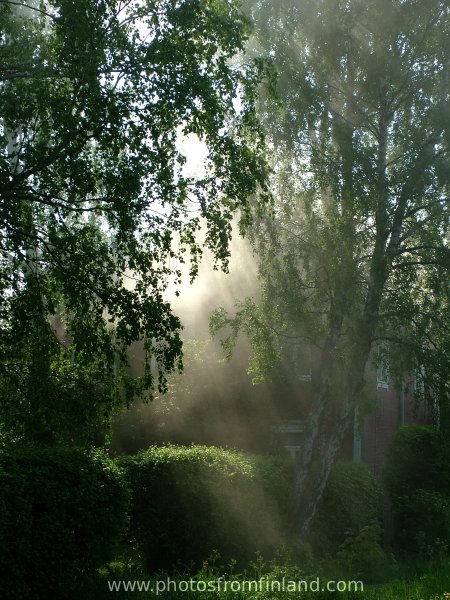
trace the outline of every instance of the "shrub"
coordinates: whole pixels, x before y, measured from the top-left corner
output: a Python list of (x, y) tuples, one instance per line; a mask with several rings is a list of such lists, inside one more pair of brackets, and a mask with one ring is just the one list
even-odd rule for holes
[(96, 570), (112, 557), (112, 552), (124, 525), (124, 517), (128, 510), (129, 493), (122, 471), (101, 452), (62, 447), (28, 447), (2, 448), (0, 452), (0, 570), (2, 574), (2, 590), (7, 598), (80, 598), (80, 589)]
[(396, 533), (396, 541), (398, 546), (407, 552), (431, 559), (442, 553), (448, 553), (448, 545), (450, 538), (450, 499), (440, 492), (428, 490), (417, 489), (396, 499), (394, 507), (397, 522)]
[(386, 581), (396, 575), (398, 568), (392, 556), (388, 555), (382, 547), (383, 534), (383, 530), (378, 521), (375, 521), (365, 526), (356, 534), (349, 534), (344, 542), (340, 547), (337, 553), (338, 565), (341, 569), (339, 577), (362, 578), (367, 582), (377, 582)]
[(436, 462), (437, 430), (429, 426), (414, 424), (402, 427), (395, 434), (389, 447), (384, 476), (389, 489), (390, 497), (395, 498), (400, 497), (416, 489), (434, 489), (437, 477), (436, 468)]
[(313, 524), (312, 529), (313, 544), (320, 553), (334, 553), (349, 535), (357, 535), (362, 528), (380, 519), (382, 510), (382, 489), (368, 466), (360, 462), (338, 461), (331, 472), (327, 486), (325, 490), (323, 500)]
[(133, 500), (131, 513), (130, 536), (142, 553), (147, 569), (170, 568), (178, 562), (185, 565), (191, 563), (200, 564), (217, 549), (224, 560), (235, 559), (242, 562), (249, 560), (257, 549), (269, 554), (282, 540), (290, 493), (287, 461), (245, 455), (239, 452), (204, 446), (174, 446), (158, 447), (154, 446), (133, 456), (123, 457), (117, 460), (125, 468), (132, 490)]
[[(237, 559), (240, 564), (247, 564), (258, 550), (268, 558), (281, 545), (293, 541), (289, 530), (293, 479), (292, 460), (272, 457), (254, 456), (215, 447), (170, 445), (163, 447), (154, 446), (133, 456), (120, 457), (117, 462), (124, 468), (132, 490), (132, 506), (130, 524), (130, 543), (141, 552), (147, 570), (169, 569), (178, 563), (185, 566), (194, 563), (199, 565), (217, 549), (223, 560)], [(315, 550), (322, 553), (336, 553), (349, 534), (357, 535), (365, 527), (380, 517), (382, 491), (368, 467), (360, 463), (338, 462), (332, 471), (322, 504), (313, 527), (312, 542)]]
[(389, 448), (385, 473), (385, 477), (392, 503), (395, 520), (395, 543), (398, 548), (409, 554), (421, 554), (431, 557), (440, 549), (444, 549), (445, 545), (450, 538), (450, 481), (448, 471), (448, 465), (450, 454), (448, 441), (433, 426), (409, 425), (399, 429), (393, 439)]

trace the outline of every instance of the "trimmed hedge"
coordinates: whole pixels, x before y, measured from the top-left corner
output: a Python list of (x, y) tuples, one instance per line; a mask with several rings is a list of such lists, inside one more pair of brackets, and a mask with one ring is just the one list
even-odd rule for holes
[(1, 448), (0, 453), (0, 570), (2, 574), (1, 589), (7, 598), (79, 598), (82, 587), (95, 574), (95, 570), (112, 558), (116, 543), (125, 526), (125, 519), (129, 504), (129, 491), (121, 470), (101, 452), (62, 447), (30, 447)]
[[(289, 529), (293, 481), (293, 462), (289, 459), (250, 455), (215, 447), (170, 445), (163, 447), (154, 446), (133, 456), (120, 457), (116, 460), (124, 468), (132, 490), (132, 506), (130, 524), (130, 544), (139, 549), (148, 571), (171, 568), (177, 565), (200, 564), (217, 549), (224, 561), (235, 559), (243, 565), (254, 558), (255, 551), (261, 551), (263, 555), (270, 556), (278, 546), (292, 542), (292, 533)], [(369, 468), (361, 463), (340, 461), (334, 467), (309, 539), (318, 555), (335, 554), (351, 533), (354, 537), (365, 527), (381, 519), (382, 490)]]
[(450, 476), (448, 467), (450, 460), (450, 443), (438, 430), (430, 426), (414, 424), (402, 427), (396, 433), (389, 448), (385, 473), (385, 477), (392, 502), (396, 525), (395, 530), (395, 542), (398, 548), (408, 553), (432, 556), (440, 549), (448, 551), (450, 540)]
[(283, 459), (256, 457), (215, 447), (197, 446), (169, 446), (163, 447), (154, 446), (133, 456), (119, 458), (118, 462), (125, 470), (132, 489), (133, 498), (130, 527), (130, 536), (141, 552), (148, 570), (172, 567), (176, 564), (200, 564), (217, 549), (224, 560), (235, 559), (244, 563), (253, 558), (256, 551), (268, 554), (283, 542), (290, 495), (289, 463)]

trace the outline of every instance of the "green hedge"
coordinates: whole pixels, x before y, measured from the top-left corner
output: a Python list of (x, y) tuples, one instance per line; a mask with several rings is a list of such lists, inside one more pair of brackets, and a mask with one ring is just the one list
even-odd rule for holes
[[(199, 564), (217, 549), (224, 561), (236, 559), (243, 564), (254, 558), (254, 552), (259, 551), (269, 557), (279, 545), (292, 542), (290, 523), (293, 477), (293, 462), (288, 459), (249, 455), (215, 447), (170, 445), (165, 447), (154, 446), (133, 456), (121, 457), (117, 461), (125, 470), (132, 489), (132, 507), (130, 525), (130, 542), (140, 550), (148, 570), (169, 569), (178, 563), (185, 565), (192, 563)], [(321, 507), (315, 520), (310, 538), (314, 551), (320, 554), (336, 554), (337, 550), (350, 534), (357, 535), (361, 530), (381, 517), (382, 490), (368, 467), (361, 463), (341, 461), (336, 464), (331, 474)]]
[(368, 466), (361, 462), (338, 461), (332, 471), (324, 495), (323, 500), (313, 524), (312, 531), (313, 543), (318, 553), (335, 553), (348, 536), (355, 536), (365, 527), (372, 523), (381, 519), (383, 490)]
[(223, 560), (235, 559), (243, 563), (253, 558), (257, 549), (267, 554), (283, 542), (291, 489), (288, 462), (280, 459), (248, 456), (238, 452), (214, 447), (196, 446), (187, 447), (179, 446), (154, 447), (132, 456), (118, 459), (119, 464), (124, 468), (131, 485), (133, 498), (131, 516), (130, 536), (142, 554), (148, 570), (171, 567), (176, 564), (199, 564), (217, 549)]
[(398, 548), (410, 554), (424, 554), (430, 557), (440, 549), (447, 550), (450, 538), (450, 476), (448, 467), (450, 459), (450, 442), (436, 429), (430, 426), (418, 425), (409, 425), (399, 429), (392, 440), (388, 453), (385, 475), (387, 485), (392, 502), (395, 519), (395, 542)]
[(5, 598), (79, 598), (83, 586), (94, 574), (96, 569), (112, 558), (116, 543), (125, 525), (124, 520), (129, 506), (129, 491), (121, 470), (101, 452), (61, 447), (16, 447), (0, 449), (0, 570), (2, 574), (0, 586)]
[(438, 433), (436, 429), (430, 426), (414, 424), (402, 427), (396, 432), (389, 447), (386, 465), (384, 474), (392, 500), (418, 489), (434, 489), (440, 474), (436, 472), (437, 466), (437, 455)]

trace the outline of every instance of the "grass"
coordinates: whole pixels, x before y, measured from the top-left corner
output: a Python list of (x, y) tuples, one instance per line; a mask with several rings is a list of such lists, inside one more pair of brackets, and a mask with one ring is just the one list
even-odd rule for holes
[[(246, 571), (239, 573), (234, 572), (235, 565), (231, 564), (225, 569), (216, 565), (218, 557), (214, 557), (209, 562), (205, 562), (201, 569), (180, 571), (170, 576), (163, 572), (146, 577), (133, 562), (121, 562), (111, 563), (109, 572), (103, 571), (91, 598), (107, 598), (161, 598), (168, 600), (288, 600), (295, 598), (310, 600), (450, 600), (450, 558), (443, 559), (437, 563), (422, 566), (422, 570), (413, 572), (410, 566), (401, 567), (398, 579), (384, 584), (374, 585), (364, 585), (363, 591), (318, 591), (298, 592), (289, 591), (289, 582), (294, 581), (305, 580), (314, 587), (318, 580), (321, 588), (326, 588), (328, 581), (325, 577), (305, 576), (295, 564), (266, 564), (261, 558), (257, 558)], [(125, 581), (138, 582), (143, 586), (141, 592), (137, 583), (134, 591), (110, 591), (108, 585), (113, 581), (120, 582)], [(278, 590), (278, 581), (282, 586), (283, 578), (285, 590)], [(163, 590), (169, 585), (170, 591)], [(249, 581), (255, 582), (251, 587)], [(240, 587), (241, 591), (233, 591)]]

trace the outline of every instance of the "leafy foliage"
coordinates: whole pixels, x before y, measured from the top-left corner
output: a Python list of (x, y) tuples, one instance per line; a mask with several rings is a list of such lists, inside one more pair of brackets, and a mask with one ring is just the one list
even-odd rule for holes
[(382, 548), (383, 536), (383, 530), (378, 522), (376, 521), (364, 526), (357, 534), (350, 534), (341, 546), (337, 554), (339, 562), (345, 573), (349, 577), (364, 577), (364, 580), (370, 582), (389, 580), (395, 572), (395, 563), (392, 556), (390, 558)]
[[(263, 96), (259, 112), (271, 150), (274, 206), (252, 230), (254, 248), (260, 262), (261, 301), (240, 304), (234, 316), (219, 311), (213, 319), (213, 330), (224, 329), (226, 351), (230, 351), (240, 330), (250, 336), (253, 354), (249, 365), (259, 381), (283, 354), (282, 347), (312, 345), (317, 357), (317, 376), (312, 378), (313, 398), (297, 473), (296, 494), (300, 528), (308, 528), (338, 451), (360, 405), (368, 367), (380, 344), (389, 345), (390, 375), (398, 379), (422, 366), (423, 385), (415, 390), (418, 400), (438, 401), (443, 408), (449, 405), (449, 268), (450, 129), (448, 59), (449, 4), (438, 0), (419, 3), (412, 0), (272, 2), (248, 2), (248, 10), (254, 21), (253, 52), (269, 55), (278, 74), (278, 101)], [(311, 491), (304, 505), (300, 500), (304, 490)], [(321, 464), (314, 472), (313, 460)]]
[(324, 495), (322, 503), (312, 527), (312, 533), (315, 538), (315, 544), (321, 552), (335, 552), (345, 541), (349, 534), (355, 536), (365, 527), (380, 520), (381, 514), (382, 489), (367, 465), (360, 462), (338, 461), (332, 471)]
[[(449, 252), (448, 245), (448, 188), (450, 179), (448, 157), (448, 87), (445, 33), (449, 18), (448, 9), (441, 1), (424, 5), (395, 1), (367, 3), (356, 0), (345, 6), (341, 3), (303, 1), (299, 3), (248, 3), (248, 10), (255, 22), (253, 42), (255, 52), (264, 50), (271, 56), (278, 75), (278, 102), (262, 97), (260, 113), (272, 151), (275, 207), (252, 233), (261, 268), (262, 301), (255, 307), (248, 301), (239, 307), (235, 320), (218, 311), (213, 320), (213, 332), (228, 326), (231, 335), (225, 343), (228, 353), (238, 330), (244, 330), (253, 340), (260, 376), (267, 376), (267, 365), (273, 365), (288, 334), (301, 344), (311, 342), (322, 347), (334, 321), (340, 322), (340, 344), (335, 357), (344, 364), (362, 336), (360, 326), (370, 284), (377, 234), (384, 239), (386, 256), (377, 268), (385, 271), (379, 306), (372, 318), (376, 325), (370, 337), (370, 345), (385, 337), (393, 347), (391, 370), (394, 374), (426, 363), (427, 381), (423, 394), (445, 394), (446, 348)], [(387, 126), (383, 149), (380, 144), (383, 109)], [(381, 165), (380, 152), (387, 153)]]
[(289, 469), (283, 462), (275, 459), (256, 457), (214, 447), (194, 446), (188, 447), (178, 446), (154, 447), (132, 456), (118, 459), (121, 466), (125, 469), (132, 489), (133, 499), (130, 530), (133, 542), (143, 555), (147, 569), (171, 568), (178, 563), (186, 565), (192, 563), (200, 564), (217, 549), (224, 560), (233, 559), (248, 561), (257, 550), (269, 552), (282, 542), (289, 497), (289, 479), (284, 473)]
[[(170, 278), (178, 280), (181, 272), (171, 266), (174, 259), (189, 263), (191, 277), (195, 277), (202, 251), (196, 233), (205, 225), (205, 244), (226, 267), (231, 216), (240, 209), (242, 227), (252, 218), (248, 196), (265, 187), (263, 145), (254, 110), (256, 88), (265, 68), (262, 61), (230, 62), (242, 50), (250, 28), (236, 2), (210, 0), (143, 0), (138, 2), (49, 0), (41, 3), (32, 1), (26, 4), (3, 1), (0, 6), (0, 213), (2, 232), (0, 243), (0, 377), (2, 414), (9, 427), (34, 438), (91, 439), (116, 404), (131, 401), (137, 394), (151, 399), (154, 389), (166, 390), (166, 373), (181, 366), (180, 323), (163, 294)], [(194, 177), (185, 170), (186, 157), (180, 152), (180, 139), (190, 134), (207, 148), (204, 173)], [(143, 344), (145, 356), (139, 378), (129, 376), (127, 350), (134, 341)]]
[(447, 437), (432, 427), (416, 425), (409, 425), (399, 429), (392, 441), (389, 450), (385, 473), (385, 477), (393, 504), (393, 509), (396, 519), (396, 543), (399, 548), (412, 554), (421, 554), (433, 559), (439, 552), (448, 552), (448, 541), (450, 537), (450, 480), (448, 474), (448, 465), (450, 450)]
[[(154, 446), (135, 455), (116, 459), (126, 472), (133, 492), (132, 512), (130, 529), (131, 543), (142, 553), (147, 569), (172, 568), (177, 564), (187, 565), (191, 563), (201, 564), (215, 549), (224, 560), (237, 559), (240, 564), (246, 564), (258, 550), (270, 557), (277, 546), (293, 544), (296, 553), (303, 553), (292, 536), (290, 516), (293, 465), (290, 460), (272, 457), (248, 455), (215, 447), (197, 446)], [(313, 525), (311, 533), (303, 542), (311, 544), (314, 555), (324, 557), (335, 554), (350, 535), (356, 536), (365, 527), (378, 520), (381, 512), (381, 488), (365, 464), (339, 462), (332, 473), (320, 511)]]
[(2, 595), (9, 598), (77, 598), (84, 582), (94, 575), (96, 570), (112, 558), (120, 536), (124, 531), (129, 499), (129, 492), (121, 470), (99, 451), (85, 452), (81, 450), (62, 447), (30, 447), (3, 447), (0, 453), (0, 565), (2, 573)]
[(385, 477), (391, 493), (394, 497), (403, 495), (413, 489), (421, 488), (430, 489), (435, 486), (439, 478), (439, 474), (436, 469), (436, 457), (437, 445), (439, 436), (437, 430), (429, 426), (413, 424), (401, 428), (397, 431), (389, 449), (388, 459), (385, 470)]

